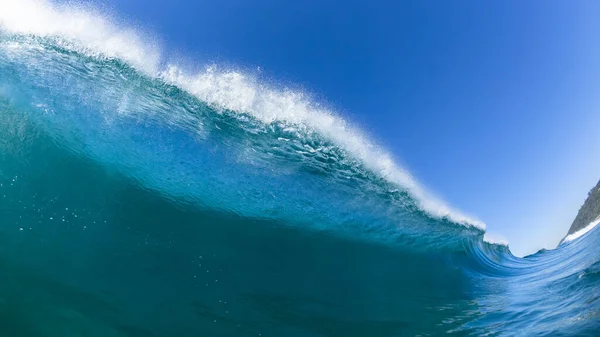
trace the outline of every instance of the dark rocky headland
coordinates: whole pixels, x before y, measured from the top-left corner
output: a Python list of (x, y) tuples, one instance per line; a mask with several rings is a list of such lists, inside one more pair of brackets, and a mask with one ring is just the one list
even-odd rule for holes
[(588, 196), (586, 200), (580, 209), (574, 221), (571, 226), (567, 235), (574, 233), (583, 228), (584, 228), (600, 216), (600, 181), (598, 184), (589, 191)]

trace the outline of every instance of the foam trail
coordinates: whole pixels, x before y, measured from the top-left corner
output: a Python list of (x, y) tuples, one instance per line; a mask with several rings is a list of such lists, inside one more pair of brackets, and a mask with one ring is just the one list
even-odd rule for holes
[(407, 171), (396, 164), (391, 155), (376, 145), (362, 132), (331, 111), (316, 104), (304, 93), (285, 89), (275, 88), (259, 82), (256, 78), (235, 70), (218, 71), (214, 65), (197, 74), (189, 74), (176, 65), (161, 66), (164, 62), (155, 43), (134, 30), (120, 26), (112, 20), (92, 9), (74, 5), (62, 5), (43, 0), (3, 0), (0, 4), (0, 29), (10, 33), (59, 38), (67, 48), (98, 57), (116, 58), (122, 60), (151, 77), (160, 79), (184, 90), (216, 108), (249, 114), (264, 123), (281, 122), (296, 128), (300, 132), (316, 132), (332, 141), (381, 177), (407, 190), (419, 201), (421, 208), (436, 217), (447, 218), (451, 221), (484, 229), (484, 224), (453, 209), (426, 190)]
[(587, 226), (579, 230), (574, 233), (567, 236), (564, 238), (563, 243), (572, 241), (579, 238), (589, 232), (597, 226), (600, 222), (600, 217), (597, 218), (597, 219), (593, 221)]

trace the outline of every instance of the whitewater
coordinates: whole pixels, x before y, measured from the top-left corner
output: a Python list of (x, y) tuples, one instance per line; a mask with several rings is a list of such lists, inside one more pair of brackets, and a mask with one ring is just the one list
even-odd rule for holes
[(485, 241), (485, 224), (448, 206), (425, 188), (362, 131), (303, 92), (269, 84), (246, 72), (209, 65), (194, 73), (164, 58), (155, 39), (88, 6), (31, 0), (0, 2), (0, 259), (0, 336), (426, 336), (439, 334), (509, 336), (594, 336), (600, 327), (600, 231), (592, 224), (557, 247), (521, 259), (510, 254), (507, 244)]

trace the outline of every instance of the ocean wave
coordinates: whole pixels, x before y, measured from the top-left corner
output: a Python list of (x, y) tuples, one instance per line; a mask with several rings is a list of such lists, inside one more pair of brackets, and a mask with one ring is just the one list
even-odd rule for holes
[(598, 257), (600, 253), (600, 219), (570, 236), (555, 250), (543, 250), (524, 258), (514, 257), (503, 237), (485, 232), (483, 224), (454, 210), (428, 192), (360, 129), (304, 93), (271, 85), (240, 71), (209, 66), (195, 74), (165, 61), (151, 38), (90, 8), (32, 0), (0, 2), (0, 209), (3, 221), (0, 230), (0, 267), (8, 276), (0, 281), (0, 324), (9, 334), (62, 335), (73, 333), (121, 336), (274, 335), (280, 336), (417, 335), (591, 335), (598, 330)]
[(335, 113), (314, 102), (309, 96), (301, 92), (269, 86), (251, 75), (235, 70), (219, 70), (214, 66), (207, 66), (204, 72), (190, 74), (181, 67), (167, 62), (162, 58), (159, 47), (148, 34), (142, 34), (139, 29), (132, 29), (90, 7), (70, 4), (57, 4), (40, 0), (7, 0), (0, 3), (0, 28), (6, 33), (51, 38), (61, 47), (92, 57), (103, 59), (118, 59), (130, 65), (147, 76), (175, 86), (205, 102), (219, 112), (225, 110), (238, 114), (247, 114), (266, 125), (278, 124), (290, 126), (303, 137), (312, 132), (330, 141), (378, 176), (410, 193), (422, 209), (437, 218), (446, 218), (453, 222), (484, 229), (485, 223), (452, 208), (424, 188), (408, 171), (396, 164), (391, 155), (369, 139), (367, 135)]

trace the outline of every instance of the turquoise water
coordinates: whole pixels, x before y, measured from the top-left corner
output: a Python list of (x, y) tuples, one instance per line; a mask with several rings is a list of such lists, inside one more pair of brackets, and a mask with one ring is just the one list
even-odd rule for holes
[(98, 44), (87, 44), (57, 29), (55, 34), (24, 33), (6, 27), (0, 30), (0, 299), (0, 336), (433, 336), (449, 334), (463, 336), (596, 336), (600, 328), (600, 230), (596, 229), (553, 250), (541, 251), (525, 258), (514, 257), (506, 246), (485, 242), (483, 227), (432, 199), (405, 173), (343, 120), (293, 92), (273, 90), (233, 73), (208, 69), (198, 77), (188, 78), (172, 69), (156, 77), (126, 55), (94, 52)]

